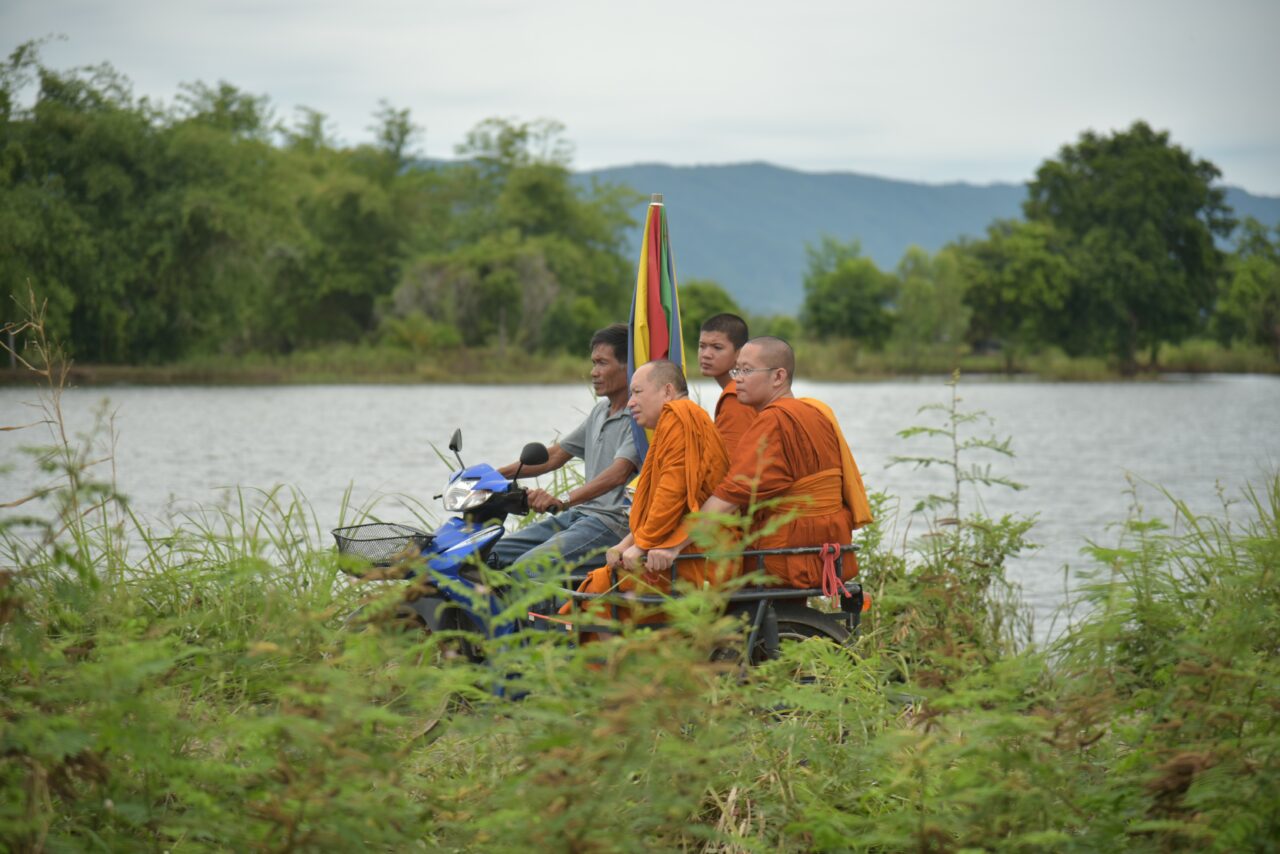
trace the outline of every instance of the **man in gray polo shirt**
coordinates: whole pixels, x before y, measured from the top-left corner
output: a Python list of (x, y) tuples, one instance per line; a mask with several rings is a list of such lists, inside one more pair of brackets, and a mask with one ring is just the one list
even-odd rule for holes
[[(545, 564), (556, 558), (569, 567), (601, 554), (628, 534), (629, 512), (625, 487), (639, 468), (639, 457), (633, 440), (631, 416), (625, 405), (629, 395), (627, 384), (627, 325), (615, 324), (597, 331), (591, 340), (592, 384), (595, 395), (601, 399), (577, 428), (548, 449), (549, 461), (542, 465), (522, 468), (521, 477), (535, 476), (559, 469), (575, 456), (584, 460), (585, 482), (560, 498), (540, 489), (529, 490), (529, 505), (539, 513), (558, 508), (559, 512), (538, 523), (504, 536), (494, 547), (494, 554), (502, 566), (535, 561)], [(518, 462), (498, 469), (508, 479), (517, 472)]]

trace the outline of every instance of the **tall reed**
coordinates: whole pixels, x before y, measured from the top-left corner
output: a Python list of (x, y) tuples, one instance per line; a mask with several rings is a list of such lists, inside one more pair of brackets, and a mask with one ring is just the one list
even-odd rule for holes
[[(1003, 563), (1025, 543), (1027, 519), (985, 519), (960, 500), (943, 503), (924, 540), (899, 538), (887, 517), (864, 535), (863, 580), (877, 597), (862, 638), (845, 648), (817, 640), (786, 646), (781, 658), (744, 674), (709, 655), (739, 629), (717, 615), (714, 593), (695, 593), (661, 632), (628, 627), (617, 640), (576, 648), (559, 633), (525, 635), (513, 642), (466, 638), (486, 655), (482, 663), (460, 654), (456, 636), (425, 634), (390, 619), (344, 620), (355, 609), (391, 614), (407, 585), (348, 580), (305, 499), (291, 490), (239, 491), (226, 507), (188, 514), (162, 526), (138, 518), (115, 493), (93, 437), (66, 437), (53, 410), (41, 459), (53, 460), (48, 481), (0, 527), (0, 846), (13, 850), (567, 850), (836, 851), (1273, 849), (1280, 834), (1280, 769), (1277, 758), (1280, 528), (1280, 478), (1273, 477), (1215, 518), (1196, 516), (1171, 496), (1169, 525), (1135, 507), (1117, 542), (1092, 546), (1097, 565), (1075, 623), (1047, 649), (1033, 645)], [(955, 397), (942, 409), (946, 460), (965, 442)], [(345, 522), (377, 514), (377, 508), (344, 508)], [(886, 516), (895, 499), (877, 495), (876, 513)]]

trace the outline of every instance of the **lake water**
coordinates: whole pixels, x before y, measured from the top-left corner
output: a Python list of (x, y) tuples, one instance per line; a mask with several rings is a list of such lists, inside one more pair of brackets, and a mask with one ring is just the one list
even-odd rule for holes
[[(118, 487), (150, 519), (229, 501), (227, 487), (295, 486), (310, 502), (320, 528), (335, 524), (345, 491), (357, 506), (375, 502), (382, 518), (411, 520), (402, 495), (438, 511), (430, 496), (440, 492), (449, 471), (432, 446), (444, 451), (454, 427), (464, 429), (464, 461), (512, 462), (526, 441), (550, 441), (574, 427), (594, 402), (587, 386), (329, 386), (268, 387), (121, 387), (67, 390), (62, 404), (71, 431), (86, 431), (105, 399), (118, 435), (114, 456)], [(1080, 552), (1086, 541), (1115, 542), (1110, 525), (1124, 520), (1131, 502), (1129, 475), (1138, 480), (1137, 496), (1148, 515), (1171, 518), (1170, 507), (1156, 487), (1164, 487), (1198, 512), (1221, 513), (1220, 493), (1236, 499), (1248, 483), (1260, 484), (1280, 467), (1280, 377), (1211, 376), (1144, 382), (1069, 384), (965, 378), (960, 387), (961, 410), (984, 410), (995, 422), (974, 425), (972, 434), (1010, 436), (1015, 459), (975, 453), (972, 462), (992, 462), (993, 472), (1027, 484), (1022, 493), (994, 487), (981, 493), (988, 514), (1035, 513), (1039, 520), (1032, 537), (1041, 547), (1015, 561), (1010, 573), (1035, 611), (1041, 633), (1063, 597), (1063, 566), (1074, 572), (1090, 565)], [(923, 532), (923, 521), (909, 518), (912, 505), (931, 492), (947, 492), (944, 470), (887, 466), (893, 456), (943, 452), (941, 445), (897, 437), (898, 431), (915, 424), (940, 424), (938, 413), (916, 414), (921, 406), (947, 403), (950, 391), (940, 377), (913, 381), (835, 384), (797, 383), (797, 394), (822, 398), (836, 410), (869, 488), (900, 497), (900, 508), (890, 527), (896, 540)], [(0, 433), (0, 503), (15, 500), (42, 479), (19, 447), (46, 443), (48, 433), (35, 429)], [(33, 390), (0, 388), (0, 427), (38, 419)], [(692, 396), (712, 405), (718, 392), (713, 383), (697, 383)]]

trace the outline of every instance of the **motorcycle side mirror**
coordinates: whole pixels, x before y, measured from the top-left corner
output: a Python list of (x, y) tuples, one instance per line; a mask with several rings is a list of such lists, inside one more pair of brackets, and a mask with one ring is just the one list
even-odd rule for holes
[(522, 465), (540, 465), (549, 461), (549, 454), (546, 446), (538, 442), (533, 442), (525, 445), (520, 454), (519, 460)]
[(448, 446), (449, 450), (454, 453), (460, 468), (466, 468), (460, 456), (460, 451), (462, 448), (462, 436), (460, 428), (456, 428), (452, 435)]
[(526, 466), (540, 465), (549, 461), (549, 454), (547, 449), (542, 443), (534, 442), (525, 445), (520, 454), (518, 467), (511, 481), (519, 479), (522, 469)]

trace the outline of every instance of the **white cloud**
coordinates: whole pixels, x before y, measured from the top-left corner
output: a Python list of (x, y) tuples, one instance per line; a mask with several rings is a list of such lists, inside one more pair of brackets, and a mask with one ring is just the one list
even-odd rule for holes
[(426, 154), (447, 157), (469, 128), (488, 116), (553, 117), (565, 123), (583, 168), (648, 160), (678, 163), (766, 160), (799, 168), (861, 171), (922, 180), (1018, 181), (1085, 129), (1110, 130), (1141, 118), (1170, 131), (1175, 141), (1221, 166), (1227, 181), (1257, 192), (1280, 194), (1280, 117), (1269, 91), (1280, 71), (1274, 36), (1280, 29), (1280, 4), (1239, 0), (1026, 3), (1013, 0), (970, 2), (794, 2), (651, 0), (643, 4), (582, 0), (430, 2), (291, 2), (10, 0), (0, 10), (6, 51), (23, 40), (58, 31), (70, 38), (42, 52), (54, 68), (107, 60), (132, 79), (137, 92), (171, 100), (181, 82), (226, 80), (250, 92), (267, 95), (285, 117), (302, 104), (327, 113), (346, 142), (362, 141), (380, 98), (409, 109), (426, 130)]

